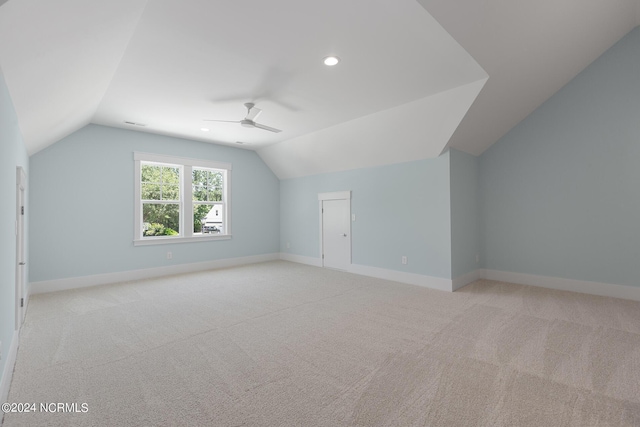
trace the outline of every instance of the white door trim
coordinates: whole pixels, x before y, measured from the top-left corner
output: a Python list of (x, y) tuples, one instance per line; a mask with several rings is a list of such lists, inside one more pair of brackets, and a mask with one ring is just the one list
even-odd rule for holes
[(335, 192), (319, 193), (318, 195), (318, 199), (319, 201), (328, 200), (338, 200), (351, 199), (351, 191), (338, 191), (340, 192)]
[[(319, 231), (320, 237), (319, 239), (320, 245), (319, 249), (321, 266), (324, 267), (324, 263), (323, 220), (323, 201), (332, 200), (351, 200), (351, 190), (346, 191), (330, 192), (322, 193), (318, 193), (319, 219)], [(348, 238), (349, 250), (349, 266), (352, 261), (352, 255), (351, 218), (351, 206), (349, 202), (349, 234)]]
[(26, 260), (24, 234), (24, 215), (22, 210), (25, 204), (26, 194), (26, 173), (22, 167), (17, 167), (16, 172), (16, 256), (15, 260), (16, 264), (15, 282), (15, 330), (19, 330), (23, 322), (26, 306), (26, 295), (25, 264)]

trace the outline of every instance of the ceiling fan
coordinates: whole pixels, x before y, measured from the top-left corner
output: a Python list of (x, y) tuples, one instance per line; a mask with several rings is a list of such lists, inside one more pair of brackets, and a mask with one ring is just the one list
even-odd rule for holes
[(234, 121), (224, 120), (205, 119), (204, 121), (224, 122), (233, 123), (239, 123), (245, 127), (256, 128), (265, 130), (277, 133), (281, 132), (281, 130), (258, 123), (255, 122), (255, 120), (260, 114), (262, 110), (256, 107), (254, 103), (249, 102), (244, 104), (247, 109), (247, 114), (243, 120)]

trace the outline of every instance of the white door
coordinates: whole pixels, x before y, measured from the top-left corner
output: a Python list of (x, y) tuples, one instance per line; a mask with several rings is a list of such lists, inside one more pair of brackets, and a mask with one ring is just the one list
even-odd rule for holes
[(25, 287), (25, 270), (26, 266), (24, 244), (24, 223), (25, 213), (24, 208), (25, 196), (26, 176), (22, 168), (17, 168), (16, 221), (16, 293), (16, 320), (15, 329), (19, 330), (24, 318), (26, 312), (25, 307), (26, 303), (25, 300), (26, 296)]
[(347, 270), (351, 262), (350, 209), (350, 200), (346, 199), (339, 200), (326, 200), (322, 201), (322, 238), (323, 260), (323, 266), (343, 270)]

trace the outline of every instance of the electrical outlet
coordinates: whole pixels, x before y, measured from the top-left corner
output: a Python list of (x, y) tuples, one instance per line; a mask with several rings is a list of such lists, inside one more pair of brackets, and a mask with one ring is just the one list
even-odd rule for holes
[(402, 256), (402, 260), (401, 260), (403, 265), (406, 265), (407, 263), (407, 256)]
[(480, 255), (476, 254), (476, 263), (479, 263), (479, 256)]
[(166, 257), (167, 260), (172, 259), (172, 252), (167, 252)]
[(290, 248), (290, 242), (287, 242), (286, 244), (286, 248)]

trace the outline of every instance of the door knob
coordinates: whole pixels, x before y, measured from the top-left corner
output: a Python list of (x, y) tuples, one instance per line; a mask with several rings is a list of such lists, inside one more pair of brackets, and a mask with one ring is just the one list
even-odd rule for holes
[(343, 237), (347, 237), (347, 234), (345, 233), (342, 234)]
[(20, 262), (19, 265), (26, 265), (26, 262)]

